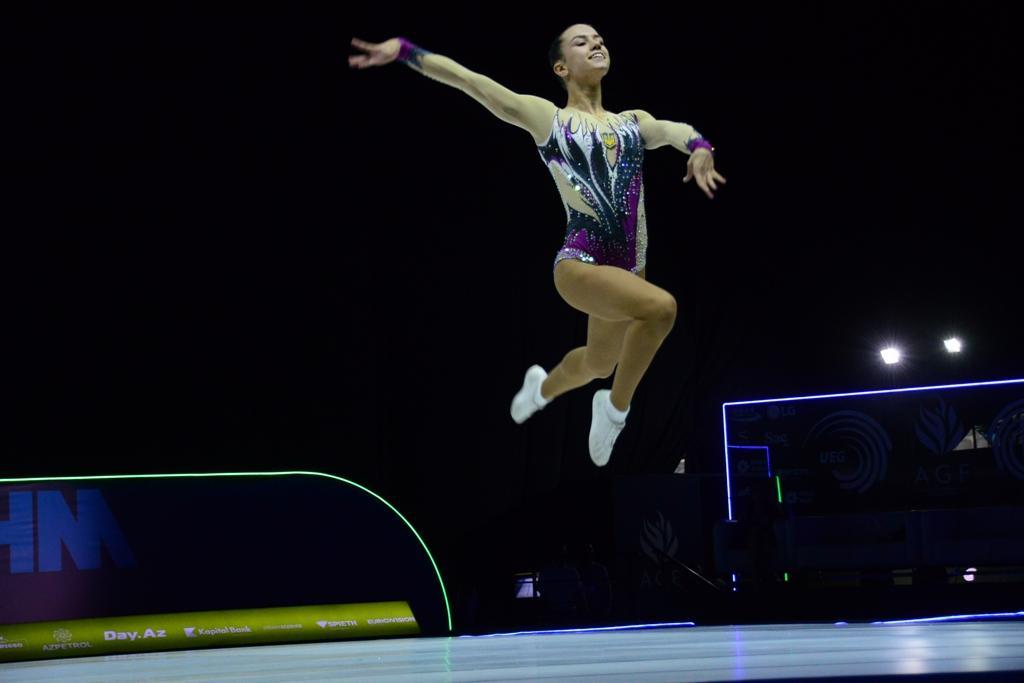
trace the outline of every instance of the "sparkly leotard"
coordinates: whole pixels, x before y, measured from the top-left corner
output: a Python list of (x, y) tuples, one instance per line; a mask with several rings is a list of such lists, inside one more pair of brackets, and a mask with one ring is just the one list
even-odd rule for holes
[(647, 239), (644, 209), (642, 171), (644, 145), (635, 114), (617, 115), (610, 134), (597, 131), (582, 118), (571, 115), (562, 123), (556, 110), (549, 139), (537, 150), (552, 174), (566, 210), (568, 224), (564, 244), (555, 257), (554, 267), (563, 259), (574, 259), (589, 263), (616, 266), (636, 273), (645, 267)]

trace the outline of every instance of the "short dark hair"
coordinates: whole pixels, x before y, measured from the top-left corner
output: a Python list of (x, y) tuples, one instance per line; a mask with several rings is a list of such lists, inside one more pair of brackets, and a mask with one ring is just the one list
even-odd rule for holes
[[(552, 70), (557, 61), (564, 59), (564, 54), (562, 48), (562, 36), (563, 31), (556, 37), (549, 48), (548, 55), (549, 65)], [(567, 87), (564, 79), (557, 74), (553, 74), (561, 87), (567, 92)]]
[[(554, 39), (549, 48), (548, 55), (549, 65), (552, 70), (557, 61), (564, 60), (564, 54), (562, 46), (562, 39), (565, 29)], [(568, 91), (564, 78), (554, 74), (556, 79), (563, 90)], [(593, 26), (592, 23), (587, 25)], [(586, 23), (584, 22), (576, 22), (579, 23)]]

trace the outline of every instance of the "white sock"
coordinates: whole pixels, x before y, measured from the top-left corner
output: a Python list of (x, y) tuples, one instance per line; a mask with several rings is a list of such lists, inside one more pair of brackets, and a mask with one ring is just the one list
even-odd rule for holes
[(613, 405), (610, 399), (610, 393), (609, 395), (607, 405), (607, 410), (608, 414), (614, 422), (619, 423), (624, 422), (630, 410), (630, 406), (629, 405), (625, 411), (621, 411)]

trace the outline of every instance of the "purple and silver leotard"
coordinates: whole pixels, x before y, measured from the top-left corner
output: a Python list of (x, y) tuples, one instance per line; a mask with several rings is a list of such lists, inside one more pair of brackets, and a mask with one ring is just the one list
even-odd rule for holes
[(567, 258), (594, 264), (615, 266), (637, 273), (645, 267), (647, 240), (643, 193), (642, 167), (644, 146), (635, 114), (612, 115), (616, 121), (610, 134), (598, 131), (584, 119), (567, 113), (563, 122), (556, 110), (549, 139), (537, 149), (554, 178), (565, 207), (568, 221), (564, 244), (555, 257), (554, 265)]

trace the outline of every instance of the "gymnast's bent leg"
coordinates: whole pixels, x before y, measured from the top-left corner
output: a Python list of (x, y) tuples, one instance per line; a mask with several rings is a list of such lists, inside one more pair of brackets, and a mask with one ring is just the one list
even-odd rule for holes
[[(513, 401), (511, 412), (515, 421), (520, 424), (556, 397), (599, 378), (607, 378), (613, 373), (620, 357), (625, 333), (633, 321), (609, 321), (590, 315), (588, 319), (587, 345), (571, 349), (548, 375), (540, 366), (534, 365), (527, 371), (522, 388)], [(646, 269), (641, 269), (636, 275), (643, 280), (646, 276)]]
[(563, 357), (562, 361), (551, 370), (541, 387), (542, 396), (547, 402), (571, 390), (585, 385), (595, 379), (609, 377), (614, 371), (622, 345), (623, 338), (630, 323), (628, 321), (612, 322), (589, 316), (588, 321), (588, 337), (586, 345), (572, 349)]
[(595, 464), (602, 466), (608, 462), (615, 439), (624, 426), (634, 392), (660, 346), (674, 325), (677, 309), (676, 301), (670, 293), (623, 269), (612, 266), (593, 265), (567, 260), (559, 263), (555, 273), (556, 287), (563, 299), (572, 306), (592, 316), (613, 322), (626, 322), (628, 326), (624, 336), (612, 390), (599, 390), (594, 396), (592, 403), (593, 414), (590, 437), (590, 455)]
[(541, 366), (535, 365), (528, 369), (524, 380), (523, 387), (513, 400), (511, 411), (513, 419), (520, 424), (556, 397), (570, 390), (584, 385), (597, 378), (607, 378), (613, 373), (621, 351), (623, 339), (630, 321), (610, 322), (589, 315), (588, 322), (587, 345), (571, 349), (558, 364), (547, 375)]

